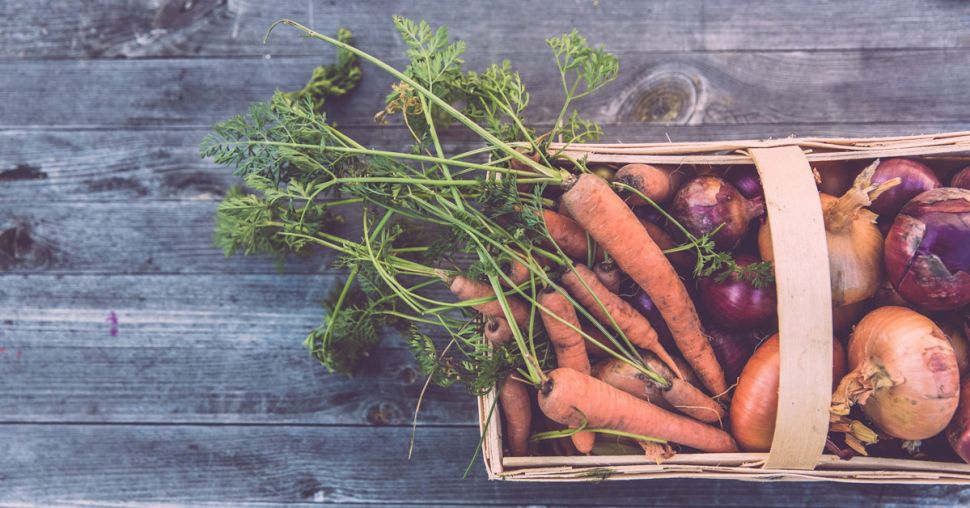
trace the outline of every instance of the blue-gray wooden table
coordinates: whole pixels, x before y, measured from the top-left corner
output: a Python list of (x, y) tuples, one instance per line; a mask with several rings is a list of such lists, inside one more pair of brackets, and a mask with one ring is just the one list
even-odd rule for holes
[[(791, 482), (667, 481), (538, 485), (488, 482), (478, 459), (468, 479), (460, 479), (478, 441), (474, 400), (461, 389), (432, 389), (422, 404), (413, 459), (407, 460), (410, 420), (423, 381), (399, 337), (390, 336), (353, 378), (328, 374), (302, 348), (302, 337), (321, 320), (321, 302), (339, 276), (322, 256), (288, 263), (280, 272), (270, 258), (225, 258), (211, 243), (214, 208), (234, 180), (227, 171), (197, 157), (197, 146), (207, 127), (280, 89), (300, 88), (313, 66), (330, 60), (333, 50), (284, 30), (262, 45), (262, 35), (273, 19), (291, 17), (326, 33), (349, 26), (361, 47), (400, 66), (403, 49), (391, 26), (392, 13), (426, 18), (468, 41), (470, 68), (508, 57), (521, 69), (532, 92), (531, 122), (549, 126), (560, 92), (543, 38), (577, 28), (621, 58), (621, 78), (580, 109), (605, 124), (607, 141), (697, 140), (805, 135), (888, 135), (969, 129), (970, 125), (970, 3), (954, 0), (857, 2), (664, 0), (652, 2), (595, 0), (561, 2), (509, 0), (478, 2), (184, 0), (0, 1), (0, 505), (132, 506), (157, 503), (267, 506), (307, 503), (427, 505), (880, 505), (970, 505), (970, 490), (954, 487), (873, 486)], [(400, 129), (372, 123), (391, 79), (367, 67), (360, 89), (332, 109), (335, 119), (357, 138), (378, 146), (402, 146)]]

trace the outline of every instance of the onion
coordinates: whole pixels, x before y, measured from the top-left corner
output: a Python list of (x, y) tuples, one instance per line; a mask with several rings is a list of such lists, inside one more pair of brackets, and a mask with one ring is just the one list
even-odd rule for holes
[(951, 178), (950, 185), (952, 187), (960, 188), (970, 190), (970, 166), (967, 166), (957, 173)]
[(955, 415), (946, 430), (946, 436), (948, 441), (953, 449), (965, 462), (970, 463), (970, 378), (967, 378), (962, 384), (959, 402)]
[(864, 300), (856, 303), (833, 308), (833, 332), (841, 337), (843, 333), (849, 331), (870, 308), (870, 302)]
[[(832, 293), (832, 302), (835, 307), (856, 303), (872, 297), (878, 289), (882, 278), (882, 235), (874, 223), (876, 216), (870, 210), (863, 209), (882, 193), (898, 184), (898, 180), (892, 180), (878, 185), (872, 184), (870, 180), (876, 167), (875, 162), (860, 173), (850, 190), (838, 198), (820, 192), (823, 219), (825, 224)], [(769, 218), (759, 231), (759, 249), (763, 260), (773, 261)]]
[(764, 203), (762, 198), (746, 199), (734, 186), (722, 179), (714, 176), (702, 176), (693, 179), (680, 189), (674, 198), (671, 209), (672, 214), (692, 235), (701, 236), (711, 233), (720, 226), (713, 239), (718, 248), (722, 250), (731, 250), (736, 246), (746, 231), (751, 220), (762, 215), (764, 211)]
[(958, 369), (961, 378), (965, 376), (970, 366), (970, 345), (967, 340), (963, 326), (950, 320), (937, 321), (937, 324), (946, 336), (954, 350)]
[(820, 191), (830, 195), (841, 195), (851, 188), (854, 180), (862, 168), (853, 165), (848, 161), (818, 161), (812, 163), (812, 167), (816, 171), (818, 178), (818, 187)]
[(890, 305), (913, 308), (913, 305), (901, 297), (888, 279), (885, 279), (880, 286), (872, 300), (876, 307), (880, 307)]
[(900, 177), (900, 184), (890, 189), (873, 199), (869, 209), (884, 219), (890, 219), (895, 216), (908, 201), (925, 191), (936, 188), (941, 187), (941, 183), (932, 169), (919, 162), (908, 159), (894, 158), (880, 162), (873, 175), (871, 180), (873, 184), (880, 184)]
[(753, 199), (759, 197), (763, 198), (764, 194), (763, 189), (757, 169), (753, 166), (744, 165), (746, 166), (733, 166), (725, 173), (724, 178), (736, 188), (742, 196), (748, 199)]
[(708, 341), (712, 345), (717, 359), (724, 371), (725, 378), (729, 385), (735, 382), (754, 351), (758, 341), (754, 334), (727, 330), (716, 328), (707, 328)]
[(629, 279), (625, 279), (621, 285), (621, 290), (620, 295), (641, 314), (646, 317), (657, 333), (662, 345), (667, 349), (674, 347), (673, 339), (668, 327), (659, 310), (649, 296), (636, 283)]
[[(746, 278), (742, 279), (735, 272), (725, 277), (722, 275), (698, 278), (699, 299), (708, 316), (716, 325), (738, 330), (755, 328), (764, 324), (776, 314), (777, 302), (774, 283), (770, 282), (763, 287), (758, 287)], [(736, 264), (743, 267), (760, 262), (756, 257), (745, 255), (736, 257)]]
[[(740, 447), (746, 452), (768, 452), (773, 436), (777, 410), (780, 368), (779, 343), (779, 335), (775, 334), (760, 345), (746, 365), (741, 373), (730, 408), (731, 430)], [(839, 379), (845, 371), (845, 354), (842, 346), (838, 341), (833, 339), (833, 380)]]
[(901, 307), (889, 306), (879, 308), (866, 315), (855, 328), (848, 345), (848, 362), (851, 372), (843, 378), (833, 394), (832, 411), (834, 416), (847, 416), (852, 405), (859, 404), (864, 414), (885, 434), (904, 440), (920, 440), (928, 438), (943, 430), (956, 410), (959, 393), (959, 374), (953, 348), (942, 331), (928, 318), (912, 310)]
[(970, 303), (970, 190), (951, 188), (939, 188), (922, 193), (907, 204), (896, 218), (885, 241), (886, 274), (901, 297), (926, 310), (936, 311), (956, 309)]

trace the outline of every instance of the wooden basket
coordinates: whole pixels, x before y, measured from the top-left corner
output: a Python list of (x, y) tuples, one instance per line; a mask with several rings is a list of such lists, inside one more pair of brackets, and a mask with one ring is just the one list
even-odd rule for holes
[(970, 464), (861, 457), (844, 460), (822, 453), (829, 425), (832, 327), (831, 296), (825, 234), (817, 188), (811, 167), (811, 162), (913, 156), (946, 156), (964, 159), (970, 151), (970, 131), (936, 135), (858, 139), (791, 138), (778, 140), (683, 143), (607, 144), (576, 144), (550, 147), (577, 159), (584, 158), (591, 163), (627, 163), (721, 165), (755, 165), (763, 182), (767, 212), (775, 232), (798, 231), (798, 235), (773, 234), (780, 342), (779, 404), (774, 435), (770, 453), (679, 454), (659, 465), (645, 456), (503, 457), (500, 410), (494, 403), (495, 393), (478, 398), (485, 466), (491, 479), (527, 481), (586, 481), (595, 479), (686, 478), (714, 478), (762, 481), (779, 480), (826, 480), (869, 483), (970, 483)]

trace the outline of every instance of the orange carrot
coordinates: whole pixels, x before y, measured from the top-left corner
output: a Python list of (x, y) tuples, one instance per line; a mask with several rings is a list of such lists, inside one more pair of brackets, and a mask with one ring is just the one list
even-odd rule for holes
[(577, 301), (605, 326), (611, 326), (610, 317), (614, 320), (619, 328), (633, 344), (641, 348), (654, 352), (680, 377), (679, 370), (673, 360), (660, 343), (657, 334), (648, 321), (629, 304), (607, 289), (585, 265), (577, 264), (574, 271), (570, 270), (562, 276), (562, 282)]
[(737, 447), (733, 438), (725, 432), (682, 415), (676, 415), (591, 377), (570, 369), (559, 368), (550, 372), (539, 393), (539, 407), (549, 418), (564, 425), (579, 426), (585, 423), (591, 428), (605, 428), (667, 440), (707, 452), (737, 452)]
[[(503, 263), (501, 267), (503, 272), (508, 276), (512, 284), (517, 285), (524, 283), (525, 281), (529, 280), (530, 273), (528, 267), (523, 263), (515, 259), (509, 259)], [(510, 285), (503, 277), (501, 283), (507, 286)]]
[[(540, 314), (545, 329), (554, 348), (558, 366), (562, 368), (570, 368), (586, 375), (590, 375), (590, 363), (586, 351), (584, 339), (580, 333), (561, 321), (557, 317), (578, 329), (580, 325), (576, 312), (573, 306), (563, 295), (551, 288), (547, 288), (538, 297), (538, 302), (543, 308)], [(595, 435), (590, 432), (579, 432), (571, 436), (573, 443), (581, 453), (591, 453), (595, 440)]]
[[(645, 164), (627, 164), (619, 169), (614, 176), (614, 180), (633, 187), (656, 203), (663, 203), (672, 198), (678, 189), (683, 176), (678, 172), (665, 167)], [(642, 205), (646, 202), (640, 197), (634, 194), (627, 198), (627, 202), (633, 205)]]
[[(450, 284), (450, 290), (462, 301), (491, 297), (495, 298), (495, 293), (488, 283), (480, 282), (460, 275), (454, 277)], [(530, 313), (529, 308), (524, 301), (515, 296), (506, 296), (509, 307), (516, 323), (524, 327), (528, 322)], [(476, 310), (489, 317), (505, 317), (500, 302), (495, 300), (471, 306)]]
[(492, 344), (498, 346), (508, 343), (513, 338), (513, 333), (509, 324), (504, 318), (491, 316), (486, 319), (483, 333), (484, 337)]
[(649, 367), (669, 380), (671, 384), (665, 389), (627, 363), (616, 359), (607, 360), (598, 364), (595, 370), (595, 377), (621, 390), (665, 409), (675, 410), (703, 422), (718, 423), (722, 421), (725, 414), (724, 408), (697, 388), (684, 380), (673, 377), (670, 371), (654, 356), (649, 353), (643, 358)]
[[(650, 237), (657, 245), (662, 250), (666, 250), (677, 246), (677, 242), (660, 226), (646, 219), (640, 218), (640, 221)], [(667, 254), (667, 257), (676, 268), (683, 270), (689, 270), (693, 265), (692, 257), (689, 251), (681, 251)]]
[(552, 210), (544, 209), (543, 215), (549, 235), (555, 243), (568, 256), (575, 259), (586, 259), (588, 252), (588, 238), (585, 231), (573, 220)]
[(574, 218), (610, 256), (624, 272), (636, 282), (654, 301), (665, 320), (680, 351), (702, 380), (706, 388), (714, 395), (726, 392), (727, 388), (723, 372), (703, 332), (696, 309), (676, 271), (633, 213), (603, 179), (585, 173), (566, 185), (568, 189), (561, 199)]
[(528, 439), (530, 434), (532, 417), (531, 412), (531, 403), (529, 393), (525, 384), (516, 380), (511, 375), (506, 378), (499, 392), (499, 402), (501, 406), (501, 412), (505, 421), (505, 429), (511, 456), (528, 456)]
[(610, 292), (618, 294), (620, 289), (620, 285), (622, 273), (620, 271), (612, 261), (603, 261), (596, 264), (593, 268), (594, 273), (599, 280)]

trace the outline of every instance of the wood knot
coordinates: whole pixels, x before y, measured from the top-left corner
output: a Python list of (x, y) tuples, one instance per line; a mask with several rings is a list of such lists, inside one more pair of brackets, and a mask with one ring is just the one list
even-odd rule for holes
[(368, 424), (373, 425), (399, 425), (407, 422), (403, 412), (398, 405), (385, 401), (376, 402), (368, 406), (365, 411), (365, 419)]
[(677, 124), (685, 124), (690, 120), (698, 107), (700, 92), (700, 83), (681, 71), (661, 70), (651, 73), (638, 83), (635, 90), (627, 96), (620, 108), (620, 120), (650, 123)]

